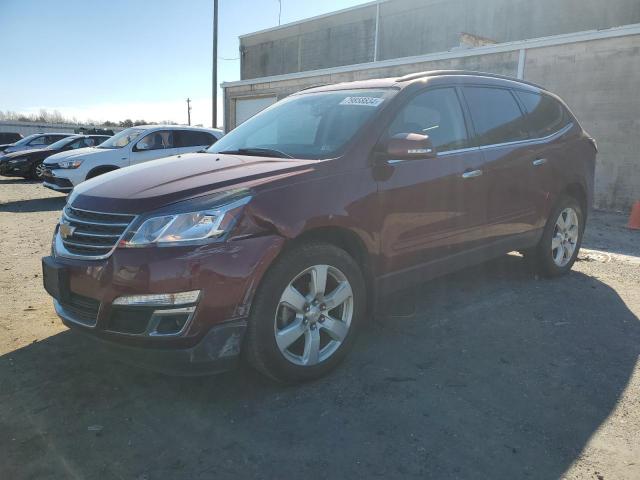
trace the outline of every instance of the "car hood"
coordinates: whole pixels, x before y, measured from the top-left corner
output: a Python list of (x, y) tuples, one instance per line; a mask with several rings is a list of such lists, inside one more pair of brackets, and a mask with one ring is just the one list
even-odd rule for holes
[(61, 161), (75, 158), (80, 157), (84, 158), (93, 157), (100, 155), (109, 156), (107, 155), (112, 155), (114, 150), (108, 149), (98, 149), (94, 147), (87, 147), (69, 151), (65, 151), (49, 156), (44, 163), (47, 164), (59, 163)]
[(69, 201), (77, 208), (99, 211), (121, 213), (141, 213), (151, 211), (173, 203), (230, 189), (241, 188), (250, 188), (285, 177), (300, 175), (313, 169), (317, 161), (201, 153), (196, 153), (169, 157), (140, 164), (111, 172), (82, 183), (74, 189)]
[(25, 157), (34, 155), (35, 156), (44, 156), (44, 155), (56, 153), (56, 150), (38, 149), (31, 149), (25, 150), (4, 154), (3, 159), (7, 159), (7, 160), (18, 157)]

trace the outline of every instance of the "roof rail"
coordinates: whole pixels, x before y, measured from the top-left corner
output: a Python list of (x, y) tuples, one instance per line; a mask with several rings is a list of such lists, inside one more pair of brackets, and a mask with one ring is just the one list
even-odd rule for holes
[(296, 93), (304, 91), (311, 89), (329, 85), (331, 84), (325, 83), (316, 83), (318, 84), (313, 84), (311, 85), (296, 91)]
[(400, 77), (395, 80), (398, 82), (403, 82), (428, 77), (447, 75), (455, 75), (462, 76), (466, 75), (471, 76), (478, 76), (508, 80), (532, 86), (537, 88), (544, 89), (541, 85), (524, 80), (508, 76), (485, 72), (462, 70), (434, 70), (432, 71), (427, 71), (410, 74)]

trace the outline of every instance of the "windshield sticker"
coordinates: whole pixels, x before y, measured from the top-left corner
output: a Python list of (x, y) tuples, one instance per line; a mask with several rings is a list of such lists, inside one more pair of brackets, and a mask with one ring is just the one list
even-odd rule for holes
[(342, 102), (341, 100), (340, 105), (350, 105), (369, 106), (376, 107), (385, 101), (381, 98), (374, 97), (354, 96), (350, 97), (346, 97)]

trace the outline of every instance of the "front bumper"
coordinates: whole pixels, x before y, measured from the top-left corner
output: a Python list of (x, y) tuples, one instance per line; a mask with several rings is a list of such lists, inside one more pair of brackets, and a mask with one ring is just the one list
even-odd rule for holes
[[(284, 241), (280, 236), (271, 235), (195, 247), (117, 249), (105, 260), (82, 260), (52, 256), (43, 258), (43, 279), (47, 290), (54, 298), (56, 311), (66, 326), (89, 335), (122, 356), (122, 360), (132, 359), (134, 363), (164, 372), (201, 374), (228, 368), (238, 356), (253, 294), (263, 274), (282, 247)], [(114, 305), (114, 300), (122, 296), (187, 292), (195, 290), (201, 292), (192, 315), (178, 331), (160, 335), (151, 331), (146, 323), (152, 322), (155, 308), (145, 307), (123, 307)], [(54, 283), (51, 279), (52, 271), (57, 275)]]
[(74, 187), (72, 183), (69, 179), (61, 177), (56, 176), (51, 169), (47, 167), (44, 174), (43, 179), (43, 186), (50, 189), (60, 192), (68, 192), (72, 191)]

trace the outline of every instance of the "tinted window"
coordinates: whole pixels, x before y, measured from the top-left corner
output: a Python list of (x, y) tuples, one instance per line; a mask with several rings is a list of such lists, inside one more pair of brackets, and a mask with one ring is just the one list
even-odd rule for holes
[(511, 92), (506, 89), (479, 87), (464, 87), (463, 91), (468, 104), (480, 145), (486, 145), (497, 144), (527, 139), (528, 134), (521, 110)]
[(210, 134), (205, 132), (195, 131), (185, 131), (187, 130), (177, 132), (177, 147), (184, 147), (201, 146), (206, 147), (212, 145), (217, 140), (214, 136)]
[(550, 96), (527, 92), (518, 91), (517, 94), (525, 106), (527, 113), (526, 120), (530, 133), (533, 138), (541, 138), (552, 134), (563, 128), (569, 121), (568, 115), (566, 115), (562, 105)]
[(417, 133), (429, 136), (435, 148), (439, 151), (444, 151), (464, 148), (468, 146), (467, 132), (461, 107), (455, 90), (450, 88), (444, 88), (427, 91), (416, 96), (401, 110), (390, 126), (388, 134), (390, 137), (400, 133)]
[(174, 148), (173, 140), (174, 132), (170, 131), (156, 131), (144, 136), (136, 145), (136, 150), (153, 150)]

